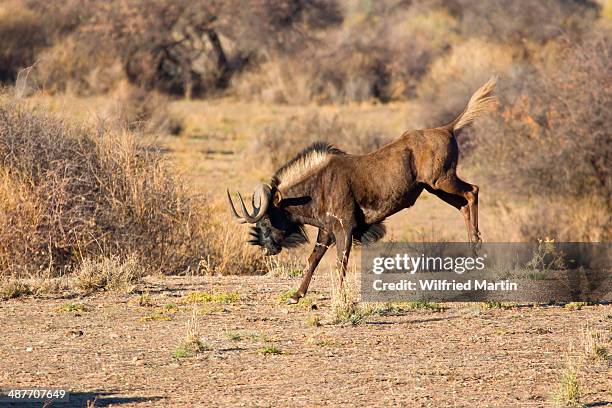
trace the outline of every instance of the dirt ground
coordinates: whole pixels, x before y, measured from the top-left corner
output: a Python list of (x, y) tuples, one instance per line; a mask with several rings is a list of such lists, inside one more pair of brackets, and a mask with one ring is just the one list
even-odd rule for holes
[[(19, 387), (64, 387), (72, 391), (70, 406), (85, 406), (88, 400), (96, 400), (95, 406), (147, 406), (180, 407), (203, 406), (351, 406), (464, 407), (553, 406), (551, 397), (559, 383), (567, 356), (582, 354), (585, 329), (609, 334), (612, 327), (612, 305), (586, 306), (577, 311), (559, 306), (515, 307), (508, 309), (485, 309), (479, 304), (445, 304), (442, 312), (418, 309), (391, 316), (371, 315), (358, 326), (327, 324), (330, 307), (329, 275), (321, 272), (313, 282), (313, 290), (304, 305), (288, 306), (282, 303), (280, 295), (297, 285), (299, 278), (265, 276), (243, 277), (151, 277), (137, 287), (138, 292), (130, 295), (101, 294), (81, 299), (17, 299), (0, 303), (0, 325), (2, 329), (2, 357), (0, 361), (0, 385)], [(579, 376), (582, 401), (592, 406), (609, 406), (612, 402), (610, 383), (612, 373), (609, 361), (585, 361)], [(197, 332), (204, 344), (203, 350), (185, 358), (176, 355), (189, 330)], [(189, 292), (228, 295), (230, 303), (210, 302), (184, 303)], [(312, 325), (313, 316), (321, 317), (322, 326)]]

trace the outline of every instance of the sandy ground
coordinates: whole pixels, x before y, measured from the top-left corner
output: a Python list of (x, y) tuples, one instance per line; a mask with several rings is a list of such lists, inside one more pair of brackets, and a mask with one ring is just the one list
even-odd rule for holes
[[(306, 305), (288, 306), (279, 301), (282, 294), (297, 285), (299, 278), (265, 276), (249, 277), (179, 277), (149, 278), (136, 289), (149, 293), (150, 305), (139, 306), (140, 295), (101, 294), (81, 299), (17, 299), (0, 303), (0, 326), (2, 330), (2, 357), (0, 361), (0, 384), (6, 387), (64, 387), (73, 392), (68, 406), (85, 406), (88, 400), (96, 400), (95, 406), (189, 407), (194, 406), (355, 406), (462, 407), (554, 406), (550, 399), (558, 384), (567, 357), (582, 354), (585, 329), (609, 336), (612, 326), (612, 305), (587, 306), (577, 311), (557, 306), (484, 309), (478, 304), (445, 304), (445, 311), (413, 310), (394, 316), (371, 315), (359, 326), (329, 325), (329, 275), (323, 272), (316, 276)], [(584, 401), (589, 406), (612, 405), (610, 361), (585, 361), (578, 377)], [(187, 337), (189, 322), (206, 346), (205, 350), (182, 359), (172, 355)], [(238, 293), (238, 299), (231, 303), (184, 303), (186, 294), (194, 291), (221, 294)], [(307, 322), (314, 316), (320, 317), (324, 325), (314, 326)], [(67, 304), (84, 306), (72, 312)], [(273, 348), (282, 354), (265, 354)]]

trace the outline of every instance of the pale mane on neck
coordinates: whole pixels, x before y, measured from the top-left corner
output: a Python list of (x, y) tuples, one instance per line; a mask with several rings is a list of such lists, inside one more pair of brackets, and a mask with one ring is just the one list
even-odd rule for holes
[(275, 174), (273, 178), (275, 184), (279, 187), (288, 187), (300, 180), (309, 173), (325, 165), (332, 156), (345, 153), (331, 145), (326, 143), (315, 143), (300, 152), (291, 160), (279, 169)]

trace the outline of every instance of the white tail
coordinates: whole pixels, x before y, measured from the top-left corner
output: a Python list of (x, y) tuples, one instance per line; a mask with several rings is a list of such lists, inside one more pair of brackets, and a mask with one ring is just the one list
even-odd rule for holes
[(481, 87), (472, 95), (465, 108), (459, 116), (445, 127), (453, 132), (457, 131), (472, 123), (482, 112), (491, 108), (496, 100), (496, 97), (492, 95), (496, 85), (498, 77), (497, 76), (493, 76)]

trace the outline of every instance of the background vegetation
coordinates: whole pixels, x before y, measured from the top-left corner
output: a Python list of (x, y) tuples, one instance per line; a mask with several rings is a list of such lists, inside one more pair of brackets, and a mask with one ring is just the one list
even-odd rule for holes
[[(0, 5), (0, 81), (6, 86), (0, 107), (0, 264), (2, 274), (58, 276), (79, 268), (83, 260), (116, 256), (122, 259), (137, 257), (149, 270), (167, 273), (204, 272), (236, 273), (261, 272), (267, 268), (261, 256), (242, 247), (215, 204), (191, 193), (169, 163), (155, 135), (215, 134), (213, 123), (194, 125), (185, 118), (191, 99), (223, 104), (225, 113), (248, 106), (261, 106), (261, 112), (282, 112), (262, 125), (254, 116), (247, 118), (249, 158), (258, 158), (258, 166), (228, 170), (227, 181), (233, 180), (240, 171), (263, 177), (307, 144), (322, 138), (357, 153), (371, 151), (400, 133), (390, 123), (393, 111), (408, 112), (402, 128), (437, 126), (455, 117), (471, 93), (493, 74), (500, 74), (498, 109), (460, 136), (466, 172), (476, 175), (497, 213), (500, 230), (514, 229), (511, 235), (496, 234), (500, 240), (528, 240), (548, 236), (564, 240), (608, 241), (612, 234), (612, 141), (607, 126), (611, 121), (611, 59), (612, 1), (564, 0), (489, 2), (470, 0), (307, 1), (303, 0), (221, 1), (160, 0), (64, 1), (7, 0)], [(108, 120), (91, 123), (58, 119), (27, 101), (68, 96), (80, 100), (112, 100)], [(376, 116), (354, 119), (354, 109), (378, 109)]]

